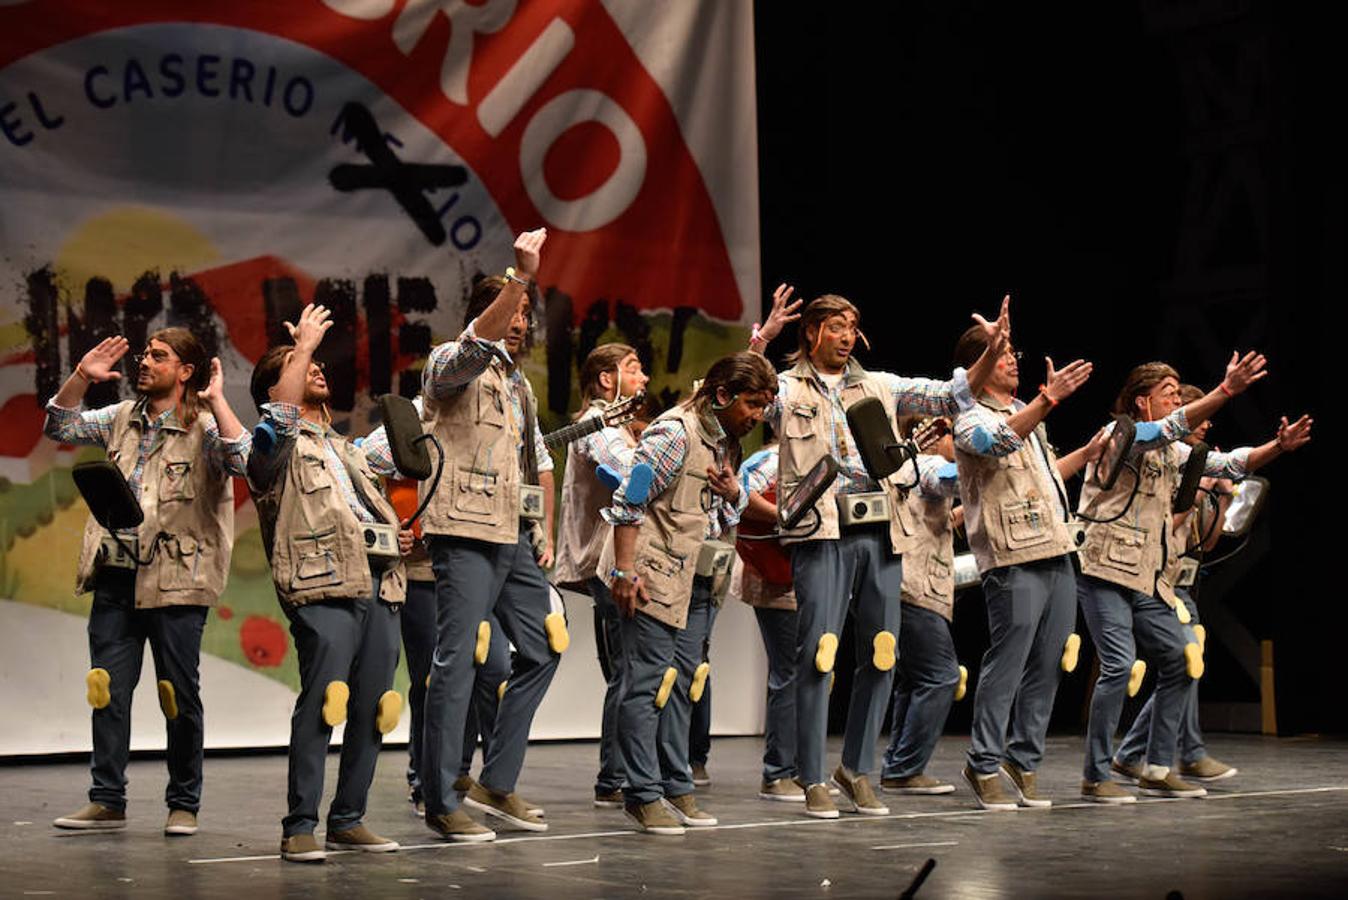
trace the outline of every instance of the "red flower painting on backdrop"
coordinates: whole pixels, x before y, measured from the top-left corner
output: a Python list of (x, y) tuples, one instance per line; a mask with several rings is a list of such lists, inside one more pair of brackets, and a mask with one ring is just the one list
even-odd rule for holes
[(280, 665), (285, 655), (287, 647), (286, 633), (278, 623), (267, 617), (252, 615), (245, 619), (240, 629), (240, 641), (244, 654), (253, 665), (260, 667), (275, 667)]

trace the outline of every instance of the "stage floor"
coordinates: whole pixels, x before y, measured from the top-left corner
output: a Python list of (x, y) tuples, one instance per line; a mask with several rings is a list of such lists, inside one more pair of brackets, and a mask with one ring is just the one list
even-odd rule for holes
[[(84, 803), (88, 771), (83, 763), (0, 765), (2, 896), (257, 898), (281, 896), (437, 897), (469, 892), (476, 897), (896, 897), (930, 857), (938, 862), (917, 897), (1163, 897), (1175, 889), (1187, 897), (1348, 897), (1348, 740), (1213, 735), (1210, 752), (1240, 769), (1239, 776), (1210, 787), (1206, 801), (1143, 800), (1127, 807), (1101, 807), (1078, 800), (1082, 737), (1054, 736), (1039, 781), (1055, 802), (1053, 809), (990, 813), (975, 810), (966, 786), (945, 797), (888, 797), (890, 816), (811, 820), (796, 805), (757, 800), (759, 739), (715, 739), (709, 766), (713, 784), (700, 790), (700, 803), (720, 818), (721, 826), (674, 839), (635, 834), (619, 811), (595, 810), (590, 802), (597, 747), (592, 741), (532, 746), (520, 790), (531, 802), (544, 806), (552, 829), (544, 834), (502, 831), (494, 844), (455, 845), (439, 842), (408, 810), (404, 777), (405, 751), (388, 749), (381, 758), (366, 823), (404, 844), (395, 854), (332, 854), (324, 865), (285, 864), (276, 856), (285, 796), (285, 759), (281, 755), (208, 757), (201, 832), (185, 839), (163, 837), (163, 762), (153, 759), (132, 761), (128, 828), (116, 833), (61, 832), (49, 822)], [(967, 738), (944, 737), (929, 773), (957, 780)], [(329, 797), (337, 757), (329, 756)]]

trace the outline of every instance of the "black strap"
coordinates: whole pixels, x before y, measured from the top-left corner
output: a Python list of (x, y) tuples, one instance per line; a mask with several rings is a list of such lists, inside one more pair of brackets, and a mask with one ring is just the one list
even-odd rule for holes
[(520, 391), (523, 411), (524, 425), (523, 445), (525, 458), (522, 472), (524, 483), (532, 485), (539, 485), (539, 471), (535, 438), (535, 414), (531, 394), (521, 375), (520, 381), (516, 383), (515, 389)]

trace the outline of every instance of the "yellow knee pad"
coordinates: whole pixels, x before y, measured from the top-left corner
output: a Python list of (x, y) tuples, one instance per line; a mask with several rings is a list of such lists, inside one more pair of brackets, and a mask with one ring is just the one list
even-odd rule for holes
[(1130, 697), (1136, 696), (1142, 685), (1146, 674), (1147, 667), (1144, 660), (1138, 659), (1133, 663), (1127, 687), (1127, 695)]
[(1060, 663), (1062, 671), (1069, 673), (1074, 671), (1078, 663), (1081, 644), (1081, 638), (1077, 633), (1071, 633), (1066, 640)]
[(877, 670), (882, 672), (891, 670), (895, 665), (897, 660), (896, 653), (896, 638), (894, 634), (888, 631), (879, 631), (873, 639), (873, 650), (872, 663)]
[(1200, 652), (1205, 652), (1206, 638), (1206, 628), (1201, 624), (1195, 624), (1192, 628), (1197, 639)]
[(498, 703), (503, 698), (508, 686), (508, 680), (503, 680), (498, 684), (497, 693)]
[(1198, 643), (1187, 643), (1184, 648), (1184, 655), (1186, 663), (1186, 669), (1190, 677), (1195, 680), (1200, 679), (1205, 671), (1205, 665), (1202, 650)]
[(157, 685), (159, 703), (166, 720), (172, 721), (176, 719), (179, 713), (174, 686), (169, 680), (158, 680)]
[(710, 670), (710, 663), (704, 661), (698, 665), (695, 671), (690, 685), (689, 694), (690, 700), (694, 703), (698, 703), (702, 698)]
[(483, 665), (486, 661), (489, 654), (491, 634), (491, 625), (489, 621), (484, 620), (479, 623), (474, 654), (474, 661), (476, 665)]
[(674, 686), (677, 676), (677, 670), (671, 666), (665, 672), (655, 698), (655, 705), (658, 709), (662, 709), (667, 702)]
[(1175, 607), (1178, 618), (1181, 624), (1189, 624), (1192, 618), (1187, 606), (1183, 601), (1178, 601)]
[(823, 673), (831, 673), (834, 667), (838, 643), (837, 635), (826, 631), (819, 639), (815, 659), (815, 665), (818, 672)]
[(341, 681), (332, 681), (327, 686), (324, 693), (324, 703), (322, 709), (322, 719), (329, 727), (334, 727), (344, 722), (347, 717), (347, 707), (350, 694), (348, 685)]
[(569, 646), (570, 639), (564, 615), (559, 612), (552, 612), (545, 619), (545, 627), (550, 647), (555, 654), (563, 654)]
[(402, 711), (403, 701), (400, 693), (393, 690), (388, 690), (380, 698), (377, 705), (376, 728), (381, 735), (390, 733), (397, 725)]
[(968, 669), (963, 665), (958, 666), (959, 677), (954, 696), (954, 701), (959, 701), (963, 699), (967, 693), (968, 677)]
[(104, 668), (92, 668), (86, 676), (87, 700), (90, 706), (95, 709), (101, 709), (107, 707), (111, 701), (110, 688), (110, 675)]

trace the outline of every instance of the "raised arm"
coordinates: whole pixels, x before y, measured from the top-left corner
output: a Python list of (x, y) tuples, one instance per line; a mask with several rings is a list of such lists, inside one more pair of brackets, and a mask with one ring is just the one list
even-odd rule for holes
[(540, 252), (548, 234), (544, 228), (519, 234), (514, 244), (517, 277), (507, 279), (506, 283), (488, 308), (477, 318), (475, 328), (478, 338), (492, 342), (502, 340), (506, 335), (512, 319), (522, 303), (528, 303), (527, 284), (536, 278), (540, 262)]
[(1010, 341), (1011, 327), (1009, 315), (1010, 294), (1006, 294), (1003, 299), (998, 317), (994, 322), (989, 322), (977, 313), (972, 314), (972, 318), (983, 330), (986, 340), (984, 352), (968, 371), (968, 380), (971, 393), (976, 397), (980, 395), (998, 360), (1002, 355)]
[(251, 435), (242, 425), (230, 406), (224, 394), (222, 369), (218, 357), (211, 360), (211, 377), (206, 389), (197, 393), (198, 400), (206, 406), (214, 421), (213, 425), (208, 424), (205, 433), (205, 449), (210, 464), (215, 471), (234, 476), (246, 477), (248, 459), (251, 449)]
[(1046, 368), (1046, 379), (1035, 398), (1007, 420), (1007, 425), (1021, 438), (1028, 436), (1058, 403), (1070, 396), (1089, 378), (1094, 364), (1078, 359), (1061, 370), (1055, 370), (1051, 358), (1045, 356)]
[(1209, 418), (1229, 400), (1248, 389), (1251, 385), (1268, 375), (1266, 367), (1267, 361), (1263, 355), (1252, 350), (1242, 357), (1234, 350), (1221, 383), (1206, 395), (1188, 404), (1182, 409), (1187, 426), (1191, 430)]
[(114, 368), (130, 347), (125, 337), (117, 336), (105, 339), (85, 354), (57, 393), (47, 404), (47, 418), (44, 424), (44, 432), (48, 437), (63, 443), (89, 445), (105, 447), (111, 435), (112, 415), (116, 405), (100, 410), (87, 411), (80, 408), (90, 384), (121, 380), (122, 375)]

